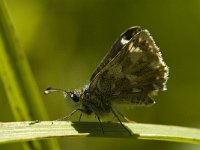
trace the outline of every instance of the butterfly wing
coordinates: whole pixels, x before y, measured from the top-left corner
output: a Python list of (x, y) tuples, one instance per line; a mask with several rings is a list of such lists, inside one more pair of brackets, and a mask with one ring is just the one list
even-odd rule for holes
[(99, 93), (114, 102), (123, 103), (131, 103), (141, 105), (149, 105), (155, 102), (152, 98), (159, 90), (166, 90), (166, 82), (168, 78), (168, 68), (162, 58), (161, 53), (147, 30), (139, 30), (131, 35), (131, 30), (127, 35), (130, 35), (128, 40), (128, 41), (123, 43), (118, 47), (112, 49), (110, 53), (105, 57), (98, 70), (94, 73), (89, 86), (89, 90), (94, 93), (98, 94)]
[(100, 64), (92, 75), (90, 79), (91, 82), (94, 78), (102, 69), (103, 68), (115, 57), (126, 44), (132, 37), (140, 31), (141, 31), (141, 28), (139, 26), (135, 26), (130, 28), (120, 35), (120, 37), (116, 40), (111, 49), (108, 53), (103, 59)]

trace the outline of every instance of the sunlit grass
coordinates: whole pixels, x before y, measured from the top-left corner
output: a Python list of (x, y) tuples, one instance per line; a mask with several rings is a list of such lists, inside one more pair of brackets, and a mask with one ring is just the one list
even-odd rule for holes
[(98, 122), (78, 122), (56, 121), (43, 121), (41, 122), (20, 122), (0, 123), (0, 143), (20, 142), (25, 141), (30, 141), (38, 139), (42, 139), (56, 137), (60, 137), (64, 136), (69, 137), (74, 137), (78, 138), (83, 137), (97, 137), (102, 138), (100, 137), (131, 138), (134, 140), (138, 139), (155, 140), (186, 143), (196, 144), (200, 144), (200, 130), (198, 129), (182, 127), (175, 126), (159, 125), (152, 124), (130, 123), (123, 123), (126, 127), (132, 134), (131, 136), (119, 123), (108, 122), (103, 124), (104, 134)]

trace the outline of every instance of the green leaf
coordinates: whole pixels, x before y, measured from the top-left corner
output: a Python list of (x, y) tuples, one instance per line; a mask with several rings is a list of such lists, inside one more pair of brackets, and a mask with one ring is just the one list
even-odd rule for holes
[(72, 137), (110, 137), (127, 138), (153, 140), (167, 141), (187, 143), (200, 144), (200, 130), (198, 129), (182, 127), (175, 126), (159, 125), (148, 124), (134, 123), (123, 123), (127, 128), (127, 129), (134, 134), (130, 135), (119, 123), (113, 123), (109, 122), (105, 123), (102, 123), (104, 131), (104, 135), (98, 122), (78, 122), (56, 121), (43, 121), (41, 122), (18, 122), (0, 123), (0, 143), (18, 142), (49, 138), (54, 137), (59, 137), (63, 136)]

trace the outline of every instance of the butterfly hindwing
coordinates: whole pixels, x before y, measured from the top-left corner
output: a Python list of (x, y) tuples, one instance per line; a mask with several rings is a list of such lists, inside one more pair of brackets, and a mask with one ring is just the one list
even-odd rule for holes
[(104, 58), (110, 58), (110, 60), (104, 64), (104, 60), (101, 64), (101, 70), (97, 72), (90, 84), (90, 90), (94, 92), (97, 91), (107, 96), (111, 101), (120, 103), (123, 102), (137, 104), (148, 105), (154, 103), (151, 97), (156, 94), (158, 90), (165, 90), (165, 84), (167, 80), (168, 72), (168, 68), (163, 60), (160, 52), (154, 41), (147, 30), (141, 30), (136, 33), (132, 34), (132, 36), (127, 43), (124, 44), (123, 47), (119, 47), (119, 49), (115, 50), (115, 52), (112, 56), (112, 51)]

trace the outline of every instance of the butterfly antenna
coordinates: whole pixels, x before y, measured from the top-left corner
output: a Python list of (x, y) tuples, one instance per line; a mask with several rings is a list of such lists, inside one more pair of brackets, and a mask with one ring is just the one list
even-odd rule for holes
[(44, 92), (45, 96), (46, 95), (50, 93), (56, 92), (60, 92), (64, 94), (64, 96), (65, 98), (68, 94), (68, 92), (62, 89), (52, 88), (48, 87), (50, 88), (47, 88)]

